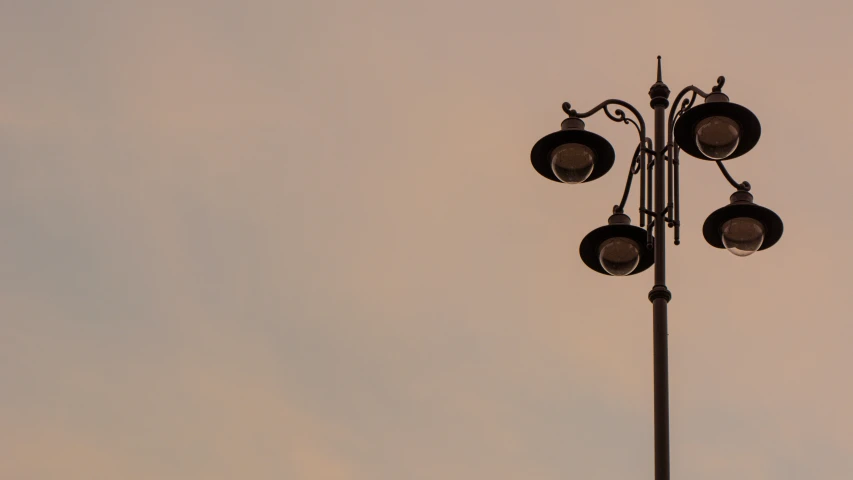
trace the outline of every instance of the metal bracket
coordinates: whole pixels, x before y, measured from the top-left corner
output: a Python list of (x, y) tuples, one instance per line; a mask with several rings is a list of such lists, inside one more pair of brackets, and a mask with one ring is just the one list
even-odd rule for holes
[(736, 182), (732, 176), (729, 173), (721, 161), (716, 161), (716, 162), (722, 173), (729, 183), (739, 191), (749, 191), (751, 188), (750, 182), (746, 181), (740, 183)]

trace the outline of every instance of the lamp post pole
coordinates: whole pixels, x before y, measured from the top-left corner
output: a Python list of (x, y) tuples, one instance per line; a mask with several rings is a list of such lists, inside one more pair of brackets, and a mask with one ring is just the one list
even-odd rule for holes
[(655, 480), (670, 480), (669, 445), (668, 353), (667, 308), (671, 295), (666, 285), (665, 239), (666, 225), (663, 217), (665, 194), (665, 171), (663, 157), (667, 149), (665, 145), (665, 116), (668, 105), (669, 89), (662, 81), (660, 58), (658, 56), (658, 73), (657, 82), (650, 88), (651, 106), (654, 110), (655, 128), (655, 136), (653, 148), (655, 152), (654, 165), (654, 209), (656, 213), (655, 224), (654, 262), (655, 268), (655, 284), (648, 296), (653, 305), (653, 350), (654, 372), (654, 421), (655, 443)]
[[(755, 146), (762, 130), (756, 116), (745, 107), (731, 102), (722, 89), (726, 78), (720, 76), (709, 94), (692, 85), (686, 87), (676, 96), (667, 118), (670, 90), (662, 80), (660, 55), (657, 66), (657, 80), (649, 90), (650, 105), (654, 111), (654, 141), (646, 136), (646, 124), (640, 112), (629, 103), (616, 99), (606, 100), (588, 111), (579, 113), (566, 101), (562, 108), (569, 117), (562, 122), (560, 131), (549, 134), (538, 141), (531, 150), (531, 162), (537, 173), (552, 181), (573, 184), (589, 182), (606, 174), (614, 164), (614, 148), (602, 137), (585, 129), (584, 119), (602, 111), (612, 121), (633, 125), (639, 135), (639, 143), (632, 157), (625, 189), (619, 204), (614, 206), (607, 225), (597, 228), (584, 237), (579, 248), (581, 259), (590, 269), (606, 275), (621, 276), (639, 274), (654, 265), (654, 285), (648, 295), (653, 307), (654, 437), (655, 463), (655, 480), (670, 480), (667, 307), (672, 295), (666, 285), (666, 227), (674, 227), (674, 245), (680, 244), (679, 155), (681, 151), (700, 160), (715, 162), (725, 178), (737, 191), (730, 196), (730, 204), (715, 211), (706, 220), (702, 229), (706, 241), (715, 248), (724, 248), (741, 258), (773, 246), (782, 237), (783, 227), (781, 219), (772, 211), (754, 203), (749, 182), (736, 182), (721, 162), (742, 156)], [(635, 174), (640, 176), (639, 226), (633, 226), (624, 211)], [(696, 97), (704, 98), (704, 103), (695, 106)], [(629, 117), (623, 108), (635, 117)]]

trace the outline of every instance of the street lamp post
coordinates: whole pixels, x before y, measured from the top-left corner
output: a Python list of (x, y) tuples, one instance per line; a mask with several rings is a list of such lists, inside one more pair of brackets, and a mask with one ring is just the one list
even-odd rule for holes
[[(685, 88), (677, 95), (667, 118), (670, 90), (662, 81), (661, 60), (659, 55), (656, 80), (649, 92), (654, 113), (654, 141), (646, 136), (646, 124), (640, 112), (627, 102), (614, 99), (606, 100), (587, 112), (579, 113), (564, 102), (563, 109), (569, 117), (561, 123), (561, 130), (546, 136), (535, 144), (531, 153), (532, 165), (541, 175), (553, 181), (573, 184), (591, 181), (607, 173), (614, 163), (615, 152), (607, 140), (585, 129), (584, 119), (602, 110), (612, 121), (633, 124), (639, 135), (639, 143), (633, 155), (625, 188), (620, 204), (614, 206), (607, 225), (593, 230), (580, 242), (580, 255), (584, 263), (593, 270), (606, 275), (621, 276), (637, 274), (654, 265), (654, 285), (648, 296), (653, 305), (654, 422), (655, 431), (655, 480), (670, 480), (669, 448), (667, 306), (672, 296), (666, 284), (666, 227), (674, 228), (674, 245), (680, 244), (679, 157), (681, 150), (695, 158), (716, 162), (725, 178), (737, 190), (730, 196), (730, 204), (712, 213), (703, 224), (703, 235), (710, 245), (728, 250), (739, 257), (772, 247), (783, 233), (783, 222), (775, 213), (754, 203), (749, 182), (736, 183), (721, 162), (741, 156), (753, 148), (760, 137), (760, 124), (754, 114), (744, 107), (730, 102), (722, 90), (725, 80), (722, 76), (709, 94), (692, 85)], [(640, 175), (639, 227), (630, 224), (630, 218), (623, 213), (635, 175)], [(613, 106), (626, 108), (635, 118), (628, 117), (621, 108), (610, 111)], [(704, 103), (694, 106), (697, 97), (703, 97)]]

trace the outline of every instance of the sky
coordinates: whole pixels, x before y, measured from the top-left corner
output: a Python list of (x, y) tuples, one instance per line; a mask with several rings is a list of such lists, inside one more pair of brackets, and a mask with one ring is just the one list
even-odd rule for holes
[[(691, 83), (709, 92), (719, 74), (727, 77), (724, 92), (759, 116), (763, 136), (753, 151), (727, 164), (734, 178), (751, 182), (756, 202), (778, 212), (786, 228), (775, 247), (742, 259), (706, 244), (700, 226), (734, 191), (713, 164), (682, 156), (682, 244), (668, 250), (672, 479), (853, 479), (853, 398), (851, 204), (850, 128), (853, 30), (850, 2), (664, 1), (631, 2), (481, 1), (96, 1), (0, 1), (0, 476), (9, 480), (220, 479), (354, 480), (653, 479), (651, 271), (624, 279), (603, 276), (584, 267), (576, 251), (583, 235), (603, 224), (621, 195), (637, 133), (598, 114), (585, 125), (610, 140), (618, 156), (610, 174), (586, 185), (563, 185), (541, 178), (529, 164), (530, 147), (560, 126), (564, 100), (583, 111), (610, 97), (632, 102), (652, 122), (647, 93), (662, 54), (664, 80), (675, 93)], [(625, 211), (637, 221), (635, 190)]]

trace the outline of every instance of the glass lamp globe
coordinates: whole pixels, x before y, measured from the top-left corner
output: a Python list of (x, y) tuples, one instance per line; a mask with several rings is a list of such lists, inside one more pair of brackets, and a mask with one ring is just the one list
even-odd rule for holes
[(561, 145), (554, 149), (551, 155), (551, 165), (554, 175), (561, 181), (565, 183), (574, 184), (584, 182), (591, 174), (593, 170), (595, 156), (593, 151), (588, 147), (584, 145), (575, 143), (570, 143)]
[(606, 240), (601, 244), (599, 251), (599, 260), (602, 267), (609, 274), (615, 276), (624, 276), (633, 272), (638, 266), (640, 259), (640, 249), (637, 243), (630, 239), (623, 237), (614, 237)]
[(743, 257), (751, 254), (759, 250), (764, 240), (765, 234), (765, 229), (762, 223), (755, 219), (746, 217), (740, 217), (726, 221), (722, 226), (722, 242), (726, 249), (734, 255)]
[(719, 116), (712, 116), (698, 122), (696, 129), (696, 143), (700, 152), (709, 158), (715, 160), (722, 160), (728, 157), (737, 149), (740, 138), (740, 129), (738, 124), (733, 120), (727, 117)]

